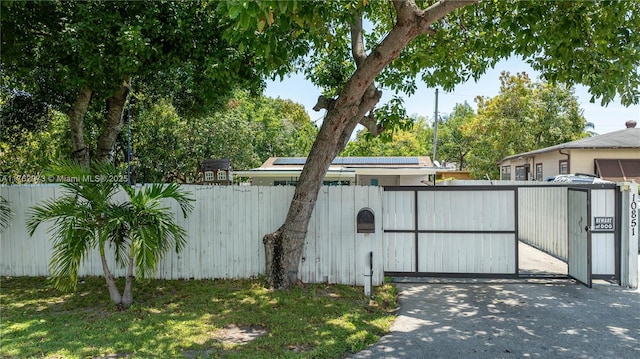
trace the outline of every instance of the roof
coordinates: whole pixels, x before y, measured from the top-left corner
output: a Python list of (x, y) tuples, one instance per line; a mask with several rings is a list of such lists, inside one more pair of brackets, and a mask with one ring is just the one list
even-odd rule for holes
[[(346, 177), (355, 178), (356, 173), (359, 175), (422, 175), (434, 173), (436, 170), (441, 171), (452, 170), (449, 168), (435, 167), (428, 156), (414, 156), (412, 157), (336, 157), (332, 162), (328, 170), (326, 177)], [(246, 177), (263, 177), (276, 175), (280, 176), (285, 175), (294, 176), (299, 175), (303, 168), (306, 161), (306, 157), (271, 157), (258, 168), (247, 171), (238, 171), (234, 172), (236, 175)]]
[(564, 149), (615, 149), (636, 148), (640, 148), (640, 128), (627, 128), (625, 129), (609, 133), (565, 143), (536, 150), (505, 157), (502, 161), (520, 157), (524, 157)]
[[(418, 168), (433, 167), (433, 164), (428, 156), (415, 156), (413, 157), (336, 157), (332, 162), (329, 169), (367, 168)], [(257, 170), (263, 170), (268, 169), (272, 170), (277, 169), (302, 169), (306, 161), (306, 157), (271, 157), (260, 166)]]

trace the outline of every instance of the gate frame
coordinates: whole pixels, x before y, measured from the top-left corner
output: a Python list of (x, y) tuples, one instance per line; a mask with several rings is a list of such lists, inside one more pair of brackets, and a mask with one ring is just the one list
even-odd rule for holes
[[(383, 191), (387, 191), (414, 192), (414, 211), (415, 215), (413, 229), (407, 230), (388, 230), (383, 228), (383, 233), (414, 233), (414, 258), (416, 265), (415, 270), (411, 272), (406, 272), (384, 271), (384, 276), (401, 277), (435, 277), (458, 278), (478, 278), (501, 279), (510, 279), (519, 278), (519, 251), (518, 247), (519, 243), (518, 234), (518, 186), (510, 185), (473, 185), (469, 186), (387, 186), (383, 187)], [(513, 234), (514, 238), (515, 256), (515, 273), (487, 273), (441, 272), (419, 272), (419, 233), (482, 233)], [(429, 191), (443, 192), (460, 191), (509, 191), (513, 192), (514, 200), (514, 227), (513, 231), (498, 230), (494, 231), (460, 230), (420, 230), (418, 220), (418, 192), (426, 192)]]
[[(591, 275), (591, 279), (599, 279), (612, 280), (621, 285), (622, 275), (621, 271), (622, 219), (620, 184), (612, 183), (584, 184), (553, 184), (535, 183), (524, 185), (516, 185), (510, 184), (502, 185), (497, 181), (492, 185), (463, 185), (457, 186), (453, 185), (441, 186), (384, 186), (382, 191), (397, 191), (414, 192), (414, 213), (417, 213), (412, 230), (388, 230), (383, 228), (383, 233), (414, 233), (414, 259), (416, 263), (415, 271), (407, 272), (383, 271), (385, 276), (408, 277), (437, 277), (460, 278), (503, 278), (507, 279), (522, 278), (531, 278), (530, 274), (522, 276), (519, 272), (519, 254), (518, 245), (520, 241), (518, 236), (519, 228), (518, 216), (519, 212), (518, 206), (519, 202), (518, 189), (524, 187), (544, 187), (555, 186), (559, 187), (584, 189), (588, 191), (590, 198), (592, 190), (605, 189), (613, 189), (615, 193), (614, 198), (614, 205), (615, 227), (613, 232), (614, 236), (614, 272), (613, 276), (609, 274)], [(469, 273), (419, 272), (419, 244), (418, 234), (423, 233), (433, 233), (442, 231), (418, 230), (417, 199), (418, 191), (453, 191), (480, 191), (512, 190), (514, 194), (515, 206), (514, 210), (515, 222), (515, 273)], [(510, 231), (445, 231), (449, 233), (478, 233), (482, 232), (493, 233), (513, 233)], [(590, 217), (592, 212), (590, 202), (588, 211)], [(568, 274), (556, 278), (570, 278), (569, 274)], [(589, 270), (591, 273), (593, 264), (591, 261)], [(590, 244), (588, 253), (592, 253), (592, 249)]]
[[(570, 188), (587, 190), (590, 202), (593, 190), (613, 190), (614, 194), (614, 207), (615, 227), (613, 231), (605, 231), (596, 233), (612, 233), (614, 237), (614, 274), (591, 274), (591, 279), (613, 281), (621, 285), (621, 262), (622, 234), (621, 230), (622, 226), (622, 194), (620, 190), (620, 183), (600, 183), (586, 184), (564, 183), (550, 184), (536, 183), (534, 184), (521, 185), (516, 187), (523, 188), (549, 187), (551, 186), (568, 189)], [(529, 244), (533, 247), (567, 264), (569, 259), (565, 260), (552, 253), (548, 253), (544, 250), (535, 245)], [(590, 222), (592, 213), (591, 203), (589, 203), (588, 211)], [(592, 251), (592, 247), (588, 250)], [(592, 271), (592, 267), (589, 269)]]
[[(572, 191), (586, 194), (586, 224), (585, 228), (586, 240), (586, 282), (576, 277), (571, 274), (571, 259), (573, 255), (571, 249), (572, 249), (570, 232), (571, 234), (571, 224), (567, 226), (568, 234), (567, 238), (568, 242), (567, 265), (568, 277), (589, 288), (592, 288), (593, 277), (592, 273), (593, 269), (592, 252), (592, 232), (591, 189), (589, 188), (571, 186), (567, 188), (567, 193), (568, 197), (571, 192)], [(571, 204), (568, 198), (567, 203), (567, 212), (571, 211)], [(570, 219), (568, 215), (567, 219)]]

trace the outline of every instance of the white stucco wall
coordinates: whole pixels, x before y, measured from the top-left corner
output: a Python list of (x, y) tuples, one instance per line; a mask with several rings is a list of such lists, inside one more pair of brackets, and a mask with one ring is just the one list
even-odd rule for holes
[(640, 148), (635, 149), (565, 149), (561, 151), (570, 155), (568, 156), (557, 151), (550, 152), (519, 158), (511, 159), (500, 163), (500, 167), (509, 165), (511, 168), (511, 180), (515, 180), (516, 167), (528, 164), (530, 165), (530, 175), (535, 178), (535, 165), (541, 163), (543, 168), (542, 179), (560, 174), (560, 169), (559, 162), (563, 160), (569, 159), (569, 166), (568, 173), (580, 173), (595, 174), (595, 170), (594, 159), (635, 159), (640, 158)]

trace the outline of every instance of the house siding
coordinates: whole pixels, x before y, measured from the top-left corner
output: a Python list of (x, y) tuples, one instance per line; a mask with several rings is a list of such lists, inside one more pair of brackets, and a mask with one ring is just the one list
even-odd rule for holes
[(640, 158), (640, 148), (635, 149), (565, 149), (561, 151), (570, 155), (568, 156), (557, 151), (542, 153), (526, 157), (506, 160), (499, 163), (499, 167), (506, 166), (511, 166), (512, 179), (515, 178), (516, 167), (530, 164), (530, 178), (535, 179), (535, 165), (542, 163), (542, 179), (551, 176), (555, 176), (559, 174), (559, 161), (569, 159), (569, 173), (578, 173), (595, 174), (595, 170), (594, 159), (635, 159)]
[(603, 149), (573, 150), (571, 153), (571, 171), (574, 172), (595, 174), (595, 168), (594, 159), (636, 159), (640, 158), (640, 148), (636, 149)]
[(381, 176), (371, 175), (358, 175), (356, 180), (358, 185), (368, 186), (371, 185), (371, 180), (376, 178), (379, 186), (395, 186), (399, 185), (400, 179), (399, 181), (399, 176), (387, 176), (379, 175)]

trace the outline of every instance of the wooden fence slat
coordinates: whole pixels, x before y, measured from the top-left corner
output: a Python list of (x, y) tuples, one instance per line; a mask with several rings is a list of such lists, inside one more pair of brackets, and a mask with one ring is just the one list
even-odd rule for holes
[[(185, 189), (195, 198), (194, 210), (187, 219), (183, 219), (178, 205), (173, 200), (166, 203), (176, 217), (176, 221), (187, 231), (187, 245), (179, 255), (171, 249), (160, 262), (156, 274), (156, 278), (168, 279), (189, 278), (249, 278), (264, 274), (264, 249), (262, 243), (263, 235), (277, 229), (284, 221), (295, 188), (287, 186), (266, 187), (250, 186), (207, 186), (185, 185)], [(373, 285), (382, 283), (381, 234), (382, 190), (377, 187), (358, 187), (341, 186), (322, 188), (316, 209), (309, 229), (300, 276), (306, 282), (322, 282), (327, 275), (333, 283), (362, 285), (364, 281), (364, 261), (369, 249), (378, 248), (379, 266)], [(49, 224), (40, 226), (33, 237), (29, 236), (25, 228), (26, 211), (35, 204), (62, 194), (58, 185), (0, 186), (0, 194), (12, 202), (12, 208), (15, 213), (9, 228), (0, 234), (0, 276), (48, 276), (48, 261), (51, 255), (52, 243), (47, 232)], [(376, 234), (369, 235), (366, 242), (355, 234), (355, 219), (357, 210), (361, 207), (370, 207), (378, 210), (380, 227)], [(81, 267), (80, 275), (99, 276), (103, 275), (98, 250), (91, 252)], [(117, 267), (113, 255), (109, 254), (107, 259), (115, 276), (125, 276), (125, 269)], [(117, 200), (125, 200), (126, 194), (118, 193)], [(355, 252), (364, 246), (366, 253)]]

